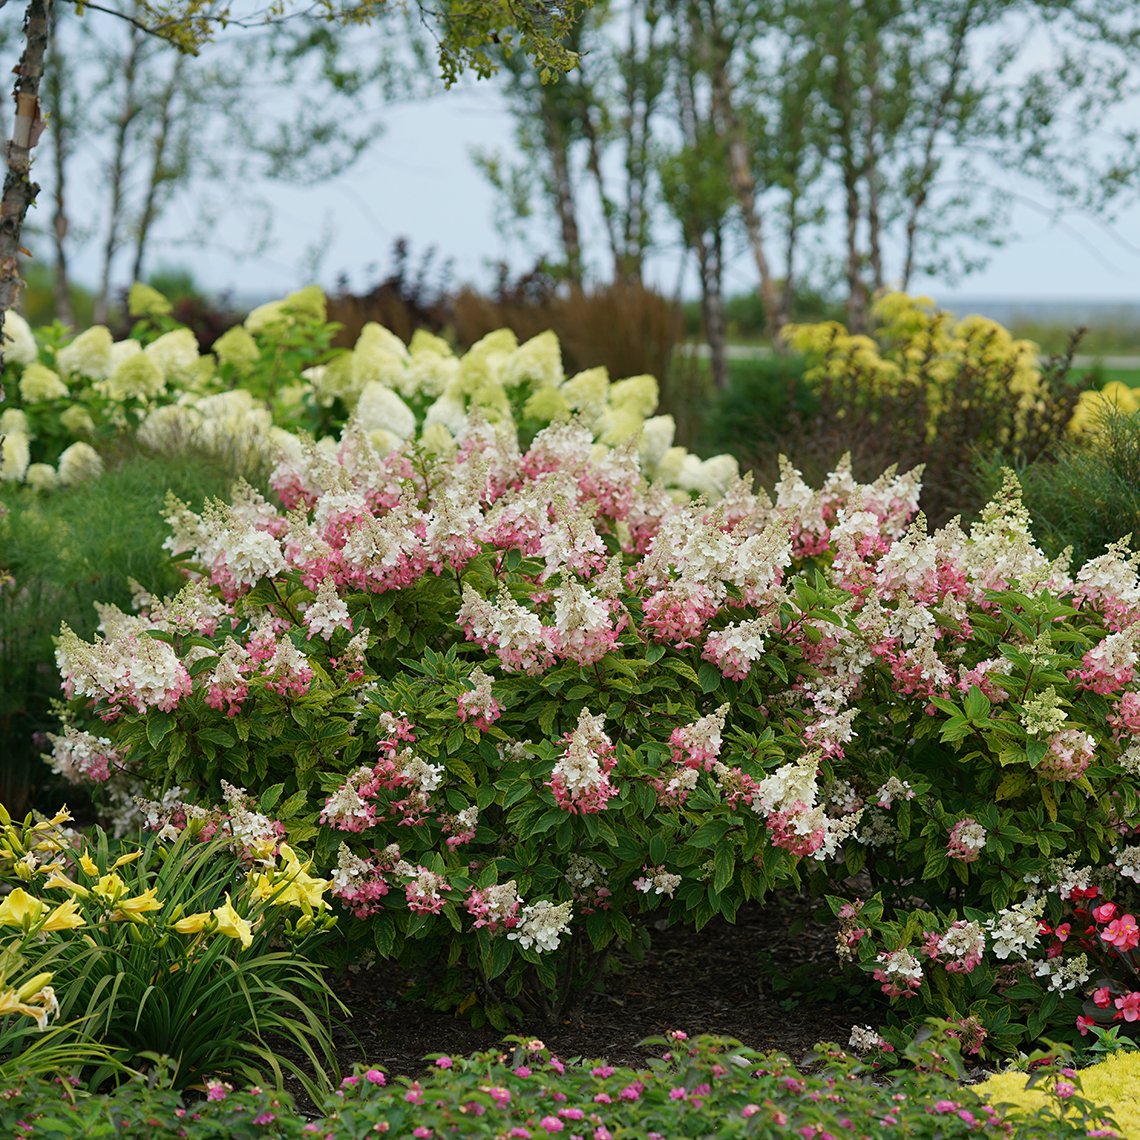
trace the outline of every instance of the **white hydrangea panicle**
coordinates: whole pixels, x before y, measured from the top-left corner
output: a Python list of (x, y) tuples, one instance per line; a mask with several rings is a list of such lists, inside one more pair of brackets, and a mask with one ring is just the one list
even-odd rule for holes
[(143, 349), (145, 356), (156, 365), (165, 383), (175, 387), (184, 387), (198, 377), (201, 361), (198, 343), (194, 333), (189, 328), (179, 328), (163, 334)]
[(353, 377), (359, 391), (363, 391), (370, 382), (377, 382), (391, 389), (398, 387), (408, 362), (409, 352), (401, 339), (389, 330), (375, 322), (368, 322), (362, 328), (351, 355)]
[[(62, 412), (60, 416), (60, 422), (70, 435), (77, 437), (88, 437), (94, 434), (95, 426), (94, 421), (86, 408), (78, 404), (73, 404)], [(0, 432), (4, 431), (2, 425), (0, 425)]]
[(605, 810), (607, 801), (618, 793), (609, 778), (616, 762), (614, 745), (604, 730), (604, 717), (592, 715), (585, 706), (580, 712), (577, 727), (563, 738), (564, 750), (555, 764), (547, 784), (551, 789), (559, 806), (573, 813), (591, 813)]
[(555, 904), (547, 900), (542, 900), (537, 903), (523, 907), (518, 927), (507, 934), (508, 939), (518, 941), (523, 950), (533, 947), (540, 953), (558, 950), (562, 936), (568, 933), (573, 913), (573, 905), (571, 901)]
[(416, 415), (392, 388), (375, 379), (364, 385), (353, 413), (357, 424), (365, 432), (372, 433), (378, 430), (387, 431), (399, 441), (406, 441), (416, 433)]
[(625, 442), (638, 440), (644, 423), (631, 407), (607, 407), (594, 423), (594, 431), (599, 442), (608, 447), (614, 447)]
[(641, 374), (618, 381), (609, 386), (609, 403), (611, 407), (628, 409), (640, 419), (644, 420), (653, 415), (657, 408), (659, 397), (659, 387), (656, 378), (647, 374)]
[(103, 460), (92, 446), (83, 441), (76, 441), (61, 453), (58, 462), (58, 481), (65, 486), (74, 486), (97, 478), (103, 473), (104, 467)]
[(580, 413), (585, 421), (592, 424), (601, 416), (609, 400), (610, 381), (607, 369), (601, 365), (578, 373), (563, 384), (561, 390), (564, 397), (572, 409)]
[(658, 415), (645, 420), (641, 427), (641, 433), (638, 443), (639, 453), (642, 469), (649, 478), (655, 477), (659, 465), (665, 454), (673, 445), (676, 429), (675, 421), (673, 415)]
[(577, 581), (571, 579), (554, 590), (554, 624), (549, 636), (551, 645), (562, 658), (571, 660), (582, 666), (594, 665), (617, 646), (618, 632), (611, 623), (609, 607)]
[(162, 394), (167, 386), (161, 366), (151, 357), (141, 352), (124, 354), (114, 363), (109, 376), (96, 384), (96, 389), (102, 396), (115, 401), (137, 400), (148, 401)]
[(218, 499), (207, 500), (201, 513), (197, 541), (193, 549), (197, 559), (224, 593), (235, 595), (256, 584), (264, 578), (271, 578), (287, 568), (280, 540), (257, 524), (255, 507), (247, 500), (244, 504), (236, 498), (233, 506)]
[(504, 587), (493, 604), (483, 599), (465, 582), (462, 602), (457, 618), (469, 639), (496, 653), (504, 668), (534, 675), (550, 667), (554, 661), (551, 631), (545, 627), (538, 616), (513, 599)]
[(451, 435), (456, 436), (462, 431), (466, 421), (466, 405), (462, 395), (450, 385), (426, 410), (423, 423), (425, 430), (435, 426), (445, 427)]
[(553, 331), (547, 330), (531, 338), (519, 346), (505, 358), (501, 366), (499, 378), (504, 387), (513, 388), (525, 383), (538, 387), (554, 388), (561, 384), (564, 378), (561, 350), (557, 336)]
[(745, 603), (756, 606), (777, 606), (784, 600), (785, 592), (779, 588), (785, 571), (791, 566), (792, 558), (791, 532), (785, 520), (774, 518), (757, 531), (745, 535), (738, 529), (733, 532), (734, 548), (730, 562), (726, 568), (725, 579), (739, 590)]
[(517, 337), (511, 329), (503, 328), (488, 333), (473, 345), (461, 359), (460, 364), (458, 382), (463, 393), (470, 398), (481, 389), (502, 387), (501, 378), (504, 366), (518, 347)]
[(116, 369), (128, 359), (143, 352), (143, 345), (132, 337), (112, 343), (110, 352), (111, 372), (113, 376)]
[(26, 320), (16, 310), (9, 310), (4, 314), (3, 335), (3, 356), (6, 363), (17, 365), (28, 365), (38, 360), (38, 346), (31, 328)]
[(31, 427), (27, 414), (20, 408), (8, 408), (0, 412), (0, 435), (21, 434), (27, 436), (31, 436)]
[(982, 509), (980, 520), (971, 527), (969, 542), (964, 549), (963, 557), (973, 582), (981, 589), (1005, 589), (1015, 583), (1021, 590), (1031, 593), (1047, 587), (1060, 592), (1072, 585), (1062, 560), (1050, 561), (1034, 543), (1030, 530), (1030, 516), (1023, 502), (1020, 484), (1012, 471), (1006, 468), (1002, 487), (993, 500)]
[(1062, 994), (1081, 989), (1089, 982), (1092, 976), (1090, 964), (1086, 954), (1081, 953), (1069, 958), (1041, 959), (1034, 963), (1033, 972), (1036, 977), (1048, 979), (1048, 988), (1052, 991)]
[[(539, 534), (537, 554), (547, 563), (544, 577), (548, 578), (568, 568), (586, 576), (604, 566), (608, 555), (606, 546), (594, 523), (593, 512), (581, 509), (553, 489), (549, 512), (555, 516), (551, 522), (545, 523), (539, 519), (535, 520)], [(550, 480), (543, 479), (543, 484), (550, 484)]]
[(643, 867), (643, 875), (633, 882), (634, 889), (642, 893), (673, 898), (676, 889), (682, 881), (681, 875), (668, 872), (663, 866), (652, 867)]
[(55, 371), (35, 361), (26, 365), (20, 377), (18, 387), (21, 400), (26, 404), (47, 402), (66, 398), (69, 394), (68, 386)]
[(60, 485), (57, 470), (48, 463), (29, 463), (25, 476), (25, 482), (28, 487), (37, 490), (50, 490)]
[(30, 440), (24, 432), (9, 430), (0, 435), (0, 481), (18, 483), (24, 481), (31, 461)]
[(330, 639), (337, 629), (344, 629), (352, 633), (352, 624), (347, 605), (341, 597), (331, 576), (325, 576), (319, 585), (314, 600), (305, 607), (303, 617), (310, 636), (319, 636), (326, 640)]
[(1081, 567), (1075, 578), (1075, 599), (1078, 603), (1089, 601), (1104, 613), (1109, 622), (1109, 627), (1115, 631), (1140, 620), (1140, 551), (1131, 551), (1132, 535), (1130, 534), (1120, 540), (1107, 546), (1105, 553), (1090, 560)]
[(759, 814), (776, 810), (785, 810), (797, 804), (809, 809), (816, 804), (819, 792), (817, 780), (820, 755), (819, 751), (807, 751), (795, 761), (784, 764), (757, 784), (751, 810)]
[(727, 678), (743, 681), (750, 671), (751, 666), (763, 658), (767, 637), (773, 627), (774, 615), (768, 615), (739, 622), (733, 622), (722, 629), (706, 635), (702, 657), (716, 665)]
[(722, 736), (730, 706), (726, 701), (713, 712), (673, 730), (670, 737), (673, 762), (691, 768), (709, 771), (720, 754), (723, 742)]
[(53, 771), (72, 783), (83, 783), (87, 781), (103, 782), (109, 779), (120, 758), (110, 739), (79, 730), (70, 725), (65, 725), (61, 734), (46, 734), (53, 748), (47, 759)]
[(995, 956), (1003, 961), (1012, 957), (1023, 960), (1027, 958), (1029, 951), (1037, 945), (1040, 935), (1040, 919), (1044, 911), (1044, 899), (1039, 896), (1030, 896), (1021, 902), (999, 911), (995, 917), (987, 921), (986, 926), (990, 934), (992, 950)]
[(693, 492), (703, 497), (710, 502), (715, 502), (722, 498), (726, 490), (739, 476), (738, 462), (733, 456), (721, 454), (702, 461), (691, 455), (686, 457), (675, 479), (675, 484), (685, 490)]
[(56, 366), (63, 377), (81, 376), (95, 381), (107, 379), (111, 375), (112, 366), (111, 353), (113, 338), (106, 326), (96, 325), (82, 332), (69, 344), (59, 349), (56, 355)]
[(1113, 856), (1113, 865), (1121, 876), (1130, 880), (1135, 883), (1140, 884), (1140, 845), (1128, 845), (1117, 850)]
[(909, 800), (914, 798), (915, 794), (909, 782), (891, 775), (870, 797), (880, 808), (887, 809), (893, 806), (895, 800)]

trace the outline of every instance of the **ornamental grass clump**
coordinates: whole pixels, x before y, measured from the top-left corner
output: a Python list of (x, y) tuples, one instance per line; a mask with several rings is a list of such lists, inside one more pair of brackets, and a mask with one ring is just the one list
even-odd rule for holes
[[(247, 488), (199, 513), (172, 502), (170, 548), (191, 575), (185, 590), (134, 615), (105, 609), (102, 636), (89, 643), (64, 629), (56, 652), (69, 702), (53, 763), (91, 785), (146, 794), (149, 826), (175, 829), (191, 818), (223, 830), (252, 808), (310, 847), (345, 912), (346, 957), (365, 947), (412, 964), (452, 963), (436, 999), (499, 1022), (521, 1014), (553, 1016), (599, 977), (599, 962), (613, 946), (644, 940), (651, 916), (701, 925), (789, 883), (834, 896), (841, 961), (860, 967), (908, 1024), (933, 1014), (955, 1020), (969, 1053), (1009, 1052), (1045, 1033), (1070, 1033), (1096, 987), (1093, 933), (1053, 940), (1079, 887), (1133, 915), (1134, 830), (1139, 826), (1140, 582), (1135, 561), (1117, 546), (1076, 570), (1036, 548), (1013, 476), (968, 532), (956, 521), (932, 532), (916, 514), (917, 473), (858, 484), (842, 466), (815, 492), (788, 466), (772, 497), (734, 478), (717, 503), (680, 499), (642, 477), (635, 447), (596, 450), (590, 429), (572, 422), (543, 430), (522, 454), (511, 431), (474, 419), (445, 456), (408, 445), (380, 457), (363, 431), (348, 432), (335, 454), (310, 446), (273, 474), (279, 507)], [(848, 883), (864, 872), (870, 887), (850, 898)]]
[(51, 703), (59, 698), (58, 680), (52, 667), (53, 637), (63, 620), (86, 637), (94, 634), (100, 619), (95, 603), (130, 604), (133, 580), (138, 590), (161, 594), (177, 588), (179, 577), (163, 550), (162, 502), (168, 488), (197, 505), (210, 496), (227, 493), (232, 478), (224, 471), (198, 461), (168, 457), (162, 460), (133, 455), (117, 463), (101, 478), (51, 494), (27, 494), (24, 487), (0, 485), (0, 730), (4, 762), (0, 769), (0, 803), (20, 817), (34, 805), (51, 810), (58, 802), (58, 784), (42, 763), (43, 735), (56, 723)]
[[(1066, 440), (1054, 453), (1018, 470), (1028, 508), (1032, 517), (1034, 531), (1044, 548), (1057, 552), (1070, 545), (1078, 564), (1097, 556), (1105, 547), (1129, 534), (1140, 534), (1140, 416), (1115, 403), (1106, 403), (1091, 413), (1077, 437)], [(979, 483), (989, 486), (1000, 485), (1000, 458), (977, 463)]]

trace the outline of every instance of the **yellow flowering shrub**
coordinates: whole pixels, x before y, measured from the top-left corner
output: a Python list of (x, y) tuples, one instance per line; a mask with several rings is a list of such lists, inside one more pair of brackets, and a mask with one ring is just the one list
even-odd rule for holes
[(1130, 415), (1140, 411), (1140, 391), (1118, 381), (1111, 381), (1099, 390), (1090, 390), (1083, 393), (1069, 425), (1069, 432), (1075, 436), (1095, 434), (1105, 414), (1114, 410)]
[(929, 439), (936, 437), (939, 417), (947, 406), (946, 392), (967, 372), (982, 386), (978, 396), (1008, 400), (1016, 409), (1011, 442), (1017, 439), (1040, 396), (1042, 376), (1038, 363), (1039, 347), (1031, 341), (1014, 338), (1001, 324), (976, 314), (960, 318), (939, 309), (929, 297), (893, 292), (880, 296), (871, 308), (871, 335), (854, 335), (837, 322), (785, 326), (782, 336), (787, 344), (807, 358), (806, 380), (813, 385), (857, 383), (867, 398), (897, 397), (922, 388), (927, 402), (926, 430)]

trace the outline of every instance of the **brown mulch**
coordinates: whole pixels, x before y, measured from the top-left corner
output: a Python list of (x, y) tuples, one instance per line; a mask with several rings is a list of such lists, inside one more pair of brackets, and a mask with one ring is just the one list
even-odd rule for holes
[[(835, 926), (826, 907), (793, 898), (778, 905), (743, 907), (734, 925), (716, 919), (700, 932), (679, 928), (654, 931), (651, 949), (640, 962), (618, 955), (617, 971), (606, 976), (603, 992), (591, 993), (556, 1024), (527, 1024), (511, 1031), (539, 1037), (561, 1058), (603, 1058), (615, 1065), (642, 1065), (650, 1053), (637, 1043), (671, 1029), (730, 1036), (759, 1049), (778, 1049), (800, 1062), (820, 1040), (846, 1044), (853, 1022), (878, 1024), (884, 1009), (873, 1002), (873, 987), (841, 973), (834, 951)], [(342, 977), (334, 986), (353, 1016), (335, 1035), (342, 1072), (363, 1061), (386, 1069), (390, 1074), (412, 1076), (423, 1071), (425, 1054), (462, 1055), (495, 1047), (505, 1034), (490, 1027), (475, 1029), (466, 1020), (403, 998), (410, 980), (382, 962), (371, 969)], [(795, 970), (802, 976), (799, 993), (788, 989), (788, 976)], [(811, 975), (810, 992), (802, 992), (803, 974)]]

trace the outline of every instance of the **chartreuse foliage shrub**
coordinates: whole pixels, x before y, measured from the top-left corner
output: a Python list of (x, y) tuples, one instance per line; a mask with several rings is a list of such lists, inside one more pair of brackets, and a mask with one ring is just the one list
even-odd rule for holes
[(516, 428), (526, 442), (542, 427), (576, 415), (606, 447), (637, 440), (648, 471), (670, 484), (715, 494), (736, 469), (727, 456), (705, 463), (673, 444), (675, 425), (671, 416), (655, 416), (659, 388), (653, 376), (639, 375), (612, 383), (604, 366), (565, 376), (558, 338), (548, 331), (521, 343), (509, 328), (492, 331), (460, 356), (441, 338), (419, 330), (408, 345), (374, 321), (365, 325), (351, 351), (330, 347), (338, 326), (328, 321), (325, 295), (314, 285), (259, 307), (201, 354), (193, 332), (173, 319), (169, 302), (149, 286), (135, 285), (130, 294), (131, 314), (138, 318), (129, 338), (116, 342), (107, 328), (98, 325), (61, 344), (57, 329), (35, 334), (16, 313), (8, 330), (0, 409), (0, 480), (43, 489), (84, 482), (102, 472), (108, 454), (128, 443), (165, 456), (182, 453), (208, 457), (232, 473), (253, 477), (272, 466), (282, 448), (294, 454), (300, 445), (291, 432), (333, 437), (352, 420), (381, 454), (419, 437), (430, 450), (448, 450), (469, 413)]
[(880, 296), (871, 308), (872, 334), (851, 334), (837, 322), (787, 326), (782, 334), (784, 341), (807, 358), (806, 380), (815, 385), (857, 383), (862, 398), (869, 401), (921, 392), (926, 404), (928, 438), (938, 438), (940, 417), (953, 405), (965, 373), (980, 379), (979, 396), (1003, 410), (1002, 423), (994, 427), (1008, 434), (1002, 442), (1011, 446), (1024, 433), (1043, 393), (1038, 346), (1028, 340), (1016, 340), (999, 323), (976, 315), (960, 319), (936, 308), (932, 299), (895, 292)]
[[(918, 479), (892, 473), (862, 486), (842, 467), (814, 492), (789, 468), (771, 498), (737, 479), (714, 508), (643, 481), (633, 449), (595, 451), (590, 430), (572, 423), (545, 429), (521, 455), (513, 432), (472, 420), (447, 455), (408, 446), (379, 457), (363, 432), (348, 432), (335, 454), (308, 447), (273, 474), (280, 507), (247, 490), (198, 514), (172, 502), (170, 544), (192, 577), (184, 592), (137, 615), (104, 611), (104, 636), (89, 643), (64, 630), (57, 655), (70, 705), (54, 744), (54, 764), (81, 780), (146, 793), (150, 826), (174, 830), (190, 819), (239, 835), (233, 816), (255, 809), (311, 849), (345, 911), (346, 955), (364, 942), (382, 956), (459, 965), (440, 1000), (500, 1021), (518, 1011), (554, 1012), (597, 977), (597, 961), (611, 946), (642, 938), (649, 915), (700, 925), (788, 882), (833, 895), (841, 957), (863, 969), (909, 1023), (933, 1013), (955, 1022), (970, 1054), (1010, 1051), (1045, 1034), (1076, 1036), (1076, 1020), (1132, 1020), (1140, 997), (1132, 972), (1140, 826), (1140, 696), (1135, 661), (1140, 618), (1138, 561), (1117, 547), (1076, 570), (1037, 549), (1012, 479), (967, 534), (956, 521), (932, 533), (914, 516)], [(862, 871), (873, 886), (858, 899), (841, 886)]]
[[(925, 468), (922, 508), (937, 525), (959, 514), (974, 515), (984, 502), (974, 494), (974, 459), (1000, 453), (1019, 467), (1049, 453), (1067, 438), (1068, 427), (1092, 378), (1070, 374), (1075, 339), (1066, 354), (1041, 365), (1036, 344), (1015, 338), (998, 323), (977, 316), (957, 317), (937, 309), (929, 299), (890, 292), (872, 306), (870, 335), (853, 335), (837, 322), (791, 326), (784, 333), (786, 341), (806, 359), (805, 380), (814, 397), (780, 445), (807, 471), (825, 470), (844, 450), (853, 452), (857, 472), (875, 472), (892, 462)], [(761, 447), (738, 453), (742, 462), (765, 469), (769, 462)]]
[[(168, 1079), (180, 1088), (225, 1073), (250, 1082), (270, 1073), (279, 1088), (286, 1070), (314, 1090), (325, 1087), (336, 1067), (327, 1021), (336, 1001), (307, 954), (334, 922), (324, 895), (329, 883), (310, 875), (300, 856), (285, 844), (251, 845), (248, 863), (235, 858), (227, 838), (208, 839), (191, 826), (172, 842), (152, 835), (142, 846), (112, 843), (101, 832), (86, 841), (63, 829), (66, 811), (47, 821), (15, 823), (0, 808), (0, 880), (8, 890), (0, 904), (0, 952), (34, 974), (0, 1009), (36, 1019), (40, 1030), (55, 1016), (54, 1040), (72, 1049), (62, 1068), (82, 1072), (93, 1088), (117, 1074), (165, 1057)], [(26, 1030), (17, 1041), (5, 1040), (15, 1070), (37, 1049), (36, 1037)], [(304, 1066), (278, 1053), (285, 1043), (309, 1062)]]
[[(1124, 1138), (1140, 1137), (1140, 1051), (1120, 1051), (1078, 1072), (1080, 1094), (1094, 1103), (1110, 1105), (1116, 1130)], [(1056, 1093), (1067, 1094), (1072, 1083), (1064, 1073), (1052, 1086), (1035, 1078), (1039, 1074), (1010, 1071), (996, 1074), (974, 1086), (974, 1091), (992, 1103), (1002, 1103), (1009, 1106), (1008, 1117), (1015, 1120), (1023, 1112), (1033, 1113), (1047, 1106)]]
[(1023, 1140), (1116, 1135), (1110, 1110), (1087, 1099), (1073, 1070), (1053, 1065), (1034, 1074), (1041, 1102), (1011, 1116), (1000, 1103), (990, 1104), (954, 1080), (959, 1063), (953, 1042), (935, 1038), (911, 1050), (915, 1067), (890, 1083), (872, 1083), (870, 1070), (833, 1046), (820, 1046), (811, 1072), (801, 1072), (782, 1055), (759, 1053), (730, 1040), (673, 1033), (644, 1043), (661, 1052), (645, 1069), (618, 1068), (599, 1060), (564, 1064), (538, 1040), (509, 1038), (502, 1049), (458, 1059), (441, 1054), (424, 1076), (390, 1082), (382, 1070), (360, 1068), (317, 1102), (315, 1118), (300, 1117), (287, 1095), (234, 1088), (220, 1081), (208, 1081), (205, 1100), (186, 1101), (162, 1081), (133, 1079), (108, 1097), (89, 1097), (63, 1084), (34, 1079), (18, 1080), (0, 1101), (0, 1126), (34, 1138), (91, 1137), (276, 1138), (394, 1136), (535, 1137), (559, 1134), (614, 1140), (625, 1137), (744, 1137), (823, 1136), (941, 1138), (991, 1135)]

